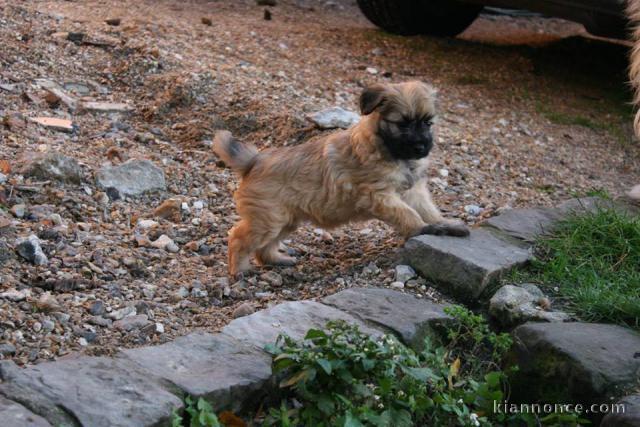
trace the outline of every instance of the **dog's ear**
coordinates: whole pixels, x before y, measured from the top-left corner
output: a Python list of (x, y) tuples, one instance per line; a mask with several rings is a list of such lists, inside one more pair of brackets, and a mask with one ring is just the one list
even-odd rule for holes
[(367, 115), (373, 112), (377, 108), (381, 105), (385, 98), (386, 89), (383, 85), (375, 84), (364, 89), (360, 97), (360, 109), (362, 115)]

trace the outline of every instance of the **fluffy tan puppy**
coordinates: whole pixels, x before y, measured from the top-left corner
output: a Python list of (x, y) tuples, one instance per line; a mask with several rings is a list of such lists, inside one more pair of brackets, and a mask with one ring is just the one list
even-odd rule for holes
[(404, 83), (372, 86), (364, 90), (360, 98), (362, 120), (348, 130), (336, 132), (324, 138), (296, 146), (258, 151), (255, 147), (237, 142), (228, 131), (217, 132), (212, 149), (226, 164), (243, 177), (234, 198), (241, 219), (231, 230), (229, 238), (229, 271), (234, 276), (249, 270), (251, 254), (255, 254), (259, 264), (293, 265), (296, 259), (279, 252), (280, 242), (303, 221), (310, 221), (323, 228), (331, 228), (353, 221), (379, 219), (391, 225), (405, 237), (426, 233), (465, 236), (470, 232), (463, 223), (445, 220), (433, 202), (427, 187), (427, 157), (433, 145), (432, 125), (436, 114), (435, 90), (425, 83), (414, 81)]

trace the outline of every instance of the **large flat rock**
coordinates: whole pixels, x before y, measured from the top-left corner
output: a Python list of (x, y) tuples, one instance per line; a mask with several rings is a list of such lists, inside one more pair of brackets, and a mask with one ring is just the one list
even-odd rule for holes
[(561, 214), (557, 210), (549, 208), (530, 208), (526, 209), (515, 209), (507, 211), (499, 215), (486, 220), (483, 225), (495, 228), (515, 238), (530, 242), (534, 242), (538, 237), (549, 234), (553, 229), (554, 224), (561, 218)]
[(637, 210), (628, 205), (621, 202), (608, 200), (597, 197), (572, 198), (563, 202), (556, 207), (547, 208), (541, 207), (509, 210), (497, 216), (488, 219), (481, 224), (484, 226), (496, 229), (510, 236), (530, 243), (543, 236), (551, 234), (555, 225), (560, 221), (574, 215), (582, 215), (595, 212), (601, 209), (609, 209), (614, 208), (624, 213), (638, 214)]
[(609, 414), (605, 416), (600, 425), (600, 427), (636, 427), (640, 426), (640, 394), (628, 396), (618, 401)]
[(54, 425), (104, 427), (139, 427), (164, 425), (169, 423), (173, 409), (184, 407), (181, 398), (168, 391), (169, 386), (162, 386), (161, 381), (132, 362), (124, 360), (99, 357), (80, 357), (76, 358), (41, 364), (24, 369), (20, 369), (10, 361), (0, 361), (0, 394), (23, 405), (46, 418)]
[(324, 298), (323, 302), (353, 315), (366, 322), (370, 322), (390, 330), (396, 334), (408, 345), (419, 350), (423, 348), (424, 338), (429, 337), (435, 337), (442, 332), (445, 324), (452, 319), (443, 312), (445, 305), (435, 303), (393, 290), (378, 288), (352, 288)]
[(271, 376), (271, 358), (267, 353), (222, 334), (193, 333), (169, 343), (157, 346), (126, 350), (122, 352), (122, 357), (133, 361), (152, 373), (173, 383), (187, 394), (197, 397), (203, 397), (211, 403), (216, 411), (227, 410), (238, 412), (253, 406), (260, 401), (259, 395), (267, 391), (267, 384)]
[(128, 196), (136, 196), (153, 191), (161, 191), (166, 189), (166, 184), (163, 170), (148, 160), (143, 160), (133, 159), (117, 166), (101, 168), (96, 175), (96, 181), (98, 186), (104, 189), (112, 187), (117, 189), (120, 194)]
[(12, 427), (53, 427), (45, 419), (35, 414), (20, 404), (9, 400), (1, 396), (0, 397), (0, 423), (5, 426)]
[[(547, 401), (553, 397), (559, 401), (573, 401), (585, 403), (608, 402), (624, 395), (637, 384), (640, 374), (640, 334), (618, 325), (579, 323), (528, 323), (517, 328), (513, 331), (514, 345), (512, 360), (520, 368), (513, 384), (515, 390), (525, 389), (527, 398), (533, 399), (545, 397)], [(554, 389), (557, 396), (550, 395)]]
[(463, 300), (470, 301), (477, 299), (488, 285), (513, 268), (522, 265), (531, 259), (532, 255), (529, 249), (517, 244), (500, 238), (490, 231), (485, 229), (474, 229), (466, 238), (444, 236), (422, 235), (411, 238), (406, 243), (401, 253), (402, 259), (423, 275), (439, 284), (446, 291)]
[(260, 348), (264, 348), (268, 344), (274, 343), (280, 334), (285, 334), (295, 339), (302, 339), (310, 328), (324, 328), (329, 320), (344, 320), (350, 323), (359, 325), (362, 331), (375, 336), (380, 335), (381, 331), (367, 326), (361, 321), (349, 314), (330, 306), (311, 301), (296, 301), (283, 303), (268, 309), (243, 317), (234, 320), (222, 329), (222, 333)]

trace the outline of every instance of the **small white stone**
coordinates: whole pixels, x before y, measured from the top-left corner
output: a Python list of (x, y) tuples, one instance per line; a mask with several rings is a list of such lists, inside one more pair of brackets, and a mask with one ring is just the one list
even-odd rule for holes
[(200, 210), (204, 209), (205, 204), (204, 203), (202, 200), (198, 200), (193, 203), (193, 208), (196, 210)]
[(439, 175), (444, 178), (448, 177), (449, 173), (448, 169), (445, 169), (443, 168), (438, 170)]
[(398, 289), (404, 289), (405, 286), (404, 283), (396, 281), (397, 282), (392, 282), (390, 285), (391, 288)]
[(158, 226), (159, 224), (157, 221), (148, 219), (143, 219), (138, 221), (137, 226), (139, 228), (144, 230), (147, 229), (153, 228)]
[(88, 344), (87, 340), (83, 337), (82, 337), (80, 338), (79, 338), (78, 342), (80, 346), (84, 347), (88, 346)]
[(372, 75), (377, 75), (379, 72), (376, 68), (372, 67), (367, 67), (366, 69), (367, 73), (371, 74)]
[(157, 322), (156, 321), (155, 326), (156, 333), (161, 334), (165, 332), (164, 324)]

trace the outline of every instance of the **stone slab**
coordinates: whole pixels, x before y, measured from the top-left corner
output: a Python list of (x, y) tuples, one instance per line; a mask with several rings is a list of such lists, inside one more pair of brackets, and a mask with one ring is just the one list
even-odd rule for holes
[(194, 333), (181, 337), (170, 343), (156, 346), (126, 350), (122, 352), (121, 356), (138, 364), (155, 375), (171, 382), (188, 394), (197, 397), (203, 397), (211, 403), (216, 411), (229, 410), (237, 413), (254, 406), (260, 401), (259, 395), (267, 391), (267, 387), (271, 374), (271, 357), (266, 353), (223, 334)]
[(557, 390), (557, 401), (576, 401), (584, 403), (601, 402), (608, 402), (627, 393), (628, 389), (636, 386), (640, 377), (640, 334), (624, 327), (608, 324), (576, 323), (528, 323), (517, 328), (513, 331), (514, 345), (512, 352), (512, 361), (520, 367), (513, 384), (514, 389), (525, 388), (527, 398), (549, 397), (550, 390)]
[[(612, 412), (605, 416), (602, 421), (600, 427), (640, 427), (640, 394), (635, 395), (627, 396), (619, 401), (615, 407), (615, 412), (612, 408)], [(617, 408), (623, 408), (620, 410)]]
[(324, 328), (327, 322), (331, 320), (344, 320), (350, 323), (359, 325), (361, 330), (370, 335), (377, 336), (382, 335), (381, 331), (367, 326), (362, 322), (351, 315), (335, 308), (313, 301), (293, 301), (280, 304), (268, 309), (257, 312), (234, 320), (222, 329), (222, 333), (262, 349), (268, 344), (274, 343), (280, 334), (285, 334), (295, 339), (302, 339), (310, 328)]
[(533, 242), (539, 237), (548, 234), (552, 231), (554, 224), (561, 218), (561, 214), (554, 209), (546, 208), (530, 208), (526, 209), (513, 209), (505, 212), (497, 216), (487, 219), (482, 226), (488, 226), (499, 230), (510, 236), (529, 242)]
[(98, 171), (96, 177), (97, 185), (101, 188), (106, 189), (110, 187), (116, 188), (120, 194), (130, 196), (137, 196), (149, 191), (166, 190), (166, 184), (163, 170), (148, 160), (143, 160), (133, 159), (117, 166), (104, 168)]
[(46, 418), (54, 425), (77, 425), (97, 427), (147, 427), (168, 424), (174, 409), (184, 407), (181, 398), (169, 391), (170, 385), (164, 384), (148, 372), (141, 370), (138, 365), (126, 360), (100, 357), (82, 357), (40, 364), (24, 369), (19, 368), (11, 361), (0, 361), (0, 394), (23, 405)]
[(443, 312), (446, 305), (434, 303), (430, 301), (416, 298), (415, 296), (392, 290), (379, 288), (351, 288), (327, 297), (323, 299), (323, 303), (327, 304), (356, 316), (366, 322), (370, 322), (390, 330), (395, 333), (408, 345), (419, 350), (423, 348), (424, 338), (429, 337), (435, 337), (443, 330), (443, 326), (452, 319)]
[(472, 301), (478, 298), (488, 285), (513, 268), (524, 264), (532, 258), (530, 249), (500, 238), (490, 231), (485, 229), (473, 229), (468, 237), (457, 237), (426, 235), (415, 236), (407, 241), (401, 253), (403, 260), (424, 276), (440, 285), (442, 289), (463, 300)]
[(35, 414), (20, 404), (9, 400), (1, 396), (0, 397), (0, 424), (10, 427), (51, 427), (51, 424), (41, 417)]

